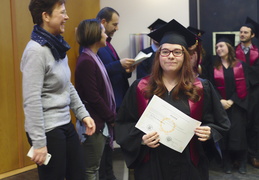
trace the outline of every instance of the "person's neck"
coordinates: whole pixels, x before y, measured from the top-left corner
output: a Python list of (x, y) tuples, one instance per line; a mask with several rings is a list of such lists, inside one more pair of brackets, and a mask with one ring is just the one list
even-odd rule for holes
[(106, 41), (110, 43), (112, 38), (109, 36), (108, 36), (106, 40)]
[(225, 58), (221, 58), (222, 65), (226, 68), (230, 67), (229, 66), (229, 63), (226, 57)]
[(250, 41), (246, 42), (241, 42), (241, 43), (244, 47), (248, 47), (253, 43)]
[(92, 52), (96, 54), (97, 54), (98, 51), (100, 47), (95, 43), (96, 44), (94, 44), (90, 46), (89, 45), (89, 50), (90, 48)]
[(163, 82), (168, 91), (170, 91), (177, 85), (179, 80), (178, 81), (178, 77), (177, 74), (166, 74), (164, 73), (162, 78), (163, 80)]

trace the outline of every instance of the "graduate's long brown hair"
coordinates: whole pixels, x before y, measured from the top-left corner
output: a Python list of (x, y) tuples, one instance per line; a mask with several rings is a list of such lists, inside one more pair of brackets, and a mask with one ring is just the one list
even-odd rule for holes
[[(229, 52), (228, 53), (227, 61), (228, 61), (230, 67), (234, 67), (238, 61), (237, 60), (235, 55), (235, 51), (234, 47), (230, 44), (226, 42), (225, 43), (227, 47)], [(215, 60), (214, 66), (218, 69), (222, 66), (221, 59), (217, 54), (216, 62)]]
[[(182, 47), (184, 52), (183, 57), (184, 55), (184, 59), (183, 64), (180, 70), (179, 76), (179, 81), (177, 85), (176, 85), (172, 94), (173, 99), (179, 99), (181, 95), (185, 95), (189, 99), (195, 102), (199, 100), (200, 98), (200, 88), (194, 85), (193, 84), (196, 78), (194, 74), (193, 69), (191, 66), (190, 60), (190, 56), (186, 48)], [(152, 68), (152, 69), (147, 87), (146, 86), (145, 92), (146, 98), (150, 98), (154, 95), (156, 95), (162, 98), (162, 97), (167, 91), (162, 79), (163, 71), (162, 67), (161, 67), (159, 59), (160, 58), (160, 54), (161, 46), (156, 53)]]

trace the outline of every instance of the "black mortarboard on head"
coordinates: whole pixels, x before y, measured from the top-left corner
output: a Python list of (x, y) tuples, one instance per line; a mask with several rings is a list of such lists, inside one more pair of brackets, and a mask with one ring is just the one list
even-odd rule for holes
[(251, 28), (252, 32), (254, 33), (257, 38), (258, 38), (259, 34), (259, 24), (253, 20), (249, 17), (248, 18), (247, 16), (246, 21), (244, 26)]
[(216, 44), (220, 42), (225, 42), (231, 44), (229, 45), (235, 46), (235, 34), (216, 34)]
[(167, 22), (164, 21), (159, 18), (149, 26), (148, 29), (153, 30), (159, 29), (161, 27), (167, 23)]
[(153, 32), (149, 33), (148, 36), (156, 41), (160, 43), (160, 45), (165, 44), (163, 43), (178, 44), (183, 46), (186, 48), (190, 47), (196, 43), (196, 36), (186, 28), (174, 19), (172, 20), (162, 27)]
[(200, 37), (206, 32), (204, 31), (190, 26), (186, 28), (189, 30), (197, 36)]

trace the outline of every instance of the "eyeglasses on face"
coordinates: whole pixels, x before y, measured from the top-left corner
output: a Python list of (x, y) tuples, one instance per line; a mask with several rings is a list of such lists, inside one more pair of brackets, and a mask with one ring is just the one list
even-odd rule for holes
[(171, 51), (172, 50), (166, 49), (161, 49), (160, 51), (160, 55), (163, 57), (168, 57), (170, 54), (171, 53), (176, 57), (181, 57), (183, 54), (183, 50), (179, 49), (175, 49)]

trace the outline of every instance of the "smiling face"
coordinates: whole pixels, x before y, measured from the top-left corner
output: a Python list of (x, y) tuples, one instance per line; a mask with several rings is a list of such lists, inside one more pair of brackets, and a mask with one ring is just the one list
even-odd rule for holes
[(240, 40), (242, 43), (246, 43), (251, 42), (251, 41), (254, 36), (254, 34), (252, 34), (252, 32), (251, 28), (244, 26), (243, 25), (240, 29), (240, 33), (239, 38), (240, 36)]
[(61, 4), (57, 3), (54, 7), (54, 8), (51, 15), (45, 12), (42, 13), (43, 20), (43, 24), (42, 28), (49, 32), (50, 33), (56, 36), (57, 35), (61, 34), (65, 32), (65, 24), (66, 22), (69, 18), (66, 12), (65, 4)]
[(226, 43), (224, 42), (220, 42), (216, 44), (216, 52), (218, 56), (222, 59), (227, 59), (229, 51)]
[[(164, 73), (178, 73), (182, 67), (184, 60), (184, 52), (181, 56), (175, 57), (171, 51), (170, 53), (167, 57), (165, 56), (161, 56), (161, 52), (159, 58), (161, 68), (162, 68)], [(181, 45), (175, 44), (170, 44), (166, 43), (161, 46), (161, 50), (166, 49), (170, 51), (178, 50), (182, 51), (183, 50)]]

